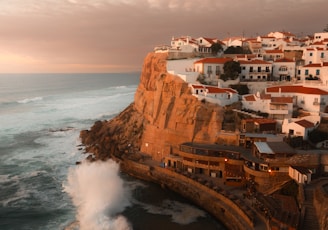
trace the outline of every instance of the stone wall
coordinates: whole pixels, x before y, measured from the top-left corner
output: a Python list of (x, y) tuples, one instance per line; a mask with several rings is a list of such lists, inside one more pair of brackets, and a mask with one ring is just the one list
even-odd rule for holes
[(121, 169), (126, 172), (135, 177), (161, 184), (162, 187), (166, 187), (178, 193), (192, 201), (210, 213), (224, 224), (230, 229), (253, 229), (254, 226), (252, 214), (247, 214), (239, 205), (223, 195), (212, 189), (185, 176), (165, 168), (147, 166), (139, 163), (128, 160), (121, 161)]

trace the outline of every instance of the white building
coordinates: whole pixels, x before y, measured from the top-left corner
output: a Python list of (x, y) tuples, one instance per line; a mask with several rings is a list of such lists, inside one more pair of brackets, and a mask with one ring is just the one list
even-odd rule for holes
[(270, 37), (274, 37), (278, 39), (294, 39), (296, 36), (290, 32), (282, 31), (283, 32), (277, 31), (275, 32), (271, 32), (266, 36)]
[(239, 100), (238, 93), (238, 92), (230, 88), (221, 88), (212, 86), (191, 84), (190, 86), (192, 90), (192, 94), (198, 98), (199, 100), (203, 100), (204, 99), (209, 102), (217, 104), (221, 106), (224, 106), (232, 104), (238, 101)]
[(277, 59), (277, 60), (273, 62), (272, 71), (272, 73), (273, 79), (281, 81), (289, 81), (295, 78), (296, 70), (296, 65), (295, 61), (290, 59), (283, 58), (281, 59)]
[(271, 96), (293, 97), (293, 104), (309, 112), (314, 115), (318, 115), (322, 112), (324, 112), (328, 104), (328, 91), (322, 90), (322, 89), (306, 87), (298, 85), (290, 85), (288, 86), (277, 86), (266, 88), (266, 94), (271, 94)]
[(299, 136), (303, 137), (303, 140), (308, 140), (308, 134), (316, 128), (316, 124), (313, 123), (305, 119), (301, 119), (296, 121), (292, 121), (288, 119), (285, 119), (282, 124), (282, 133), (285, 133), (286, 135), (295, 136)]
[(262, 94), (256, 93), (258, 94), (253, 94), (243, 95), (242, 97), (242, 101), (241, 101), (244, 109), (252, 110), (257, 112), (258, 111), (269, 114), (269, 118), (283, 121), (282, 120), (286, 118), (290, 118), (292, 116), (293, 106), (293, 98), (291, 97), (287, 97), (273, 96), (269, 94)]
[(274, 49), (276, 50), (264, 50), (263, 55), (262, 53), (263, 57), (263, 60), (266, 61), (277, 61), (275, 60), (284, 58), (284, 52), (282, 50), (278, 50)]
[(309, 47), (303, 50), (303, 52), (302, 59), (304, 60), (304, 64), (306, 65), (314, 63), (327, 62), (328, 62), (328, 48), (323, 48)]
[(311, 181), (311, 174), (312, 174), (311, 170), (308, 169), (304, 167), (298, 166), (290, 166), (289, 169), (289, 176), (297, 182), (297, 183), (302, 184), (309, 184)]
[(323, 40), (328, 39), (328, 32), (322, 32), (320, 33), (314, 33), (314, 42), (319, 42)]
[(254, 59), (252, 60), (239, 60), (240, 66), (241, 66), (240, 81), (266, 81), (270, 79), (272, 68), (272, 63), (261, 60)]
[(328, 62), (322, 62), (318, 63), (313, 63), (302, 66), (299, 67), (298, 74), (298, 79), (302, 81), (310, 81), (307, 83), (310, 83), (314, 81), (317, 81), (322, 84), (327, 86), (328, 84)]
[(224, 73), (224, 69), (223, 68), (225, 63), (233, 60), (230, 58), (204, 58), (194, 62), (194, 67), (195, 71), (203, 75), (210, 80), (215, 80), (219, 79), (219, 76)]

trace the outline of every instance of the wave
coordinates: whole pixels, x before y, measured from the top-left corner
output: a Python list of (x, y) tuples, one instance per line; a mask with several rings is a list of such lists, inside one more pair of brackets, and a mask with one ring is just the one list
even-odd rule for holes
[(16, 101), (18, 102), (16, 103), (25, 104), (29, 103), (43, 100), (43, 97), (35, 97), (31, 98), (27, 98), (20, 100)]
[(76, 217), (81, 230), (92, 229), (115, 230), (128, 230), (132, 229), (129, 223), (125, 217), (119, 214), (124, 211), (125, 208), (130, 205), (128, 190), (124, 186), (123, 181), (119, 176), (119, 165), (110, 159), (109, 161), (103, 162), (98, 162), (90, 163), (85, 160), (82, 164), (70, 169), (68, 175), (66, 184), (63, 185), (64, 189), (71, 197), (75, 206), (77, 207), (77, 215)]

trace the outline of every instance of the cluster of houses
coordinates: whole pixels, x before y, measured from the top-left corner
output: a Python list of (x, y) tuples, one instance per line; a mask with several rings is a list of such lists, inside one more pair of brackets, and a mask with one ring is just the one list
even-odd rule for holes
[[(317, 128), (324, 119), (328, 125), (328, 32), (318, 33), (301, 39), (289, 32), (272, 32), (264, 36), (259, 36), (255, 38), (233, 37), (222, 40), (202, 37), (194, 38), (187, 36), (172, 38), (170, 45), (156, 47), (155, 52), (168, 53), (167, 68), (168, 72), (178, 76), (189, 84), (192, 94), (199, 99), (227, 107), (232, 107), (234, 112), (242, 115), (241, 125), (234, 131), (230, 132), (223, 130), (217, 134), (218, 139), (217, 143), (182, 143), (179, 150), (172, 152), (165, 157), (165, 165), (190, 173), (203, 174), (212, 177), (223, 178), (226, 184), (231, 182), (244, 185), (251, 182), (260, 193), (269, 194), (283, 186), (287, 181), (294, 180), (300, 184), (310, 183), (313, 178), (328, 174), (328, 139), (308, 145), (309, 134)], [(229, 80), (221, 78), (225, 73), (224, 68), (227, 62), (239, 62), (240, 70), (236, 79)], [(290, 218), (293, 213), (289, 213), (287, 219), (282, 218), (276, 222), (291, 229), (297, 229)], [(248, 50), (242, 54), (229, 54), (225, 52), (230, 47), (237, 47), (241, 50)], [(235, 85), (244, 85), (248, 89), (248, 93), (239, 94)], [(222, 49), (213, 51), (214, 44), (218, 44)]]
[[(243, 110), (259, 112), (266, 114), (267, 118), (274, 119), (277, 125), (273, 131), (295, 136), (302, 136), (303, 140), (308, 140), (308, 133), (319, 125), (322, 117), (328, 117), (328, 32), (319, 33), (303, 38), (298, 38), (290, 32), (272, 32), (264, 36), (259, 36), (255, 38), (233, 37), (222, 40), (203, 37), (193, 38), (189, 36), (173, 37), (169, 46), (157, 46), (154, 52), (168, 52), (167, 70), (171, 73), (177, 75), (190, 84), (193, 94), (201, 100), (205, 99), (210, 102), (225, 106), (241, 101)], [(232, 61), (240, 63), (240, 71), (236, 80), (222, 80), (221, 77), (224, 73), (225, 64)], [(248, 86), (249, 94), (239, 95), (237, 91), (229, 87), (236, 84)], [(228, 54), (224, 52), (231, 47), (238, 47), (248, 51), (246, 54)], [(218, 44), (222, 48), (213, 52), (213, 44)], [(318, 145), (328, 148), (328, 140)], [(302, 117), (296, 116), (301, 113)]]
[[(200, 100), (204, 100), (224, 106), (232, 105), (238, 103), (243, 109), (234, 109), (234, 111), (245, 115), (236, 131), (228, 138), (233, 139), (235, 144), (252, 150), (252, 154), (243, 156), (242, 161), (247, 163), (246, 168), (267, 173), (275, 172), (283, 175), (289, 172), (291, 177), (295, 177), (299, 183), (309, 183), (311, 180), (308, 174), (304, 175), (301, 172), (315, 172), (328, 173), (328, 164), (319, 162), (315, 165), (307, 164), (311, 161), (298, 161), (307, 157), (319, 159), (326, 159), (321, 154), (327, 155), (328, 139), (316, 144), (319, 152), (315, 153), (315, 148), (311, 150), (314, 154), (307, 156), (284, 146), (288, 145), (285, 141), (296, 137), (296, 142), (289, 141), (290, 146), (304, 148), (303, 144), (309, 140), (309, 134), (319, 126), (322, 119), (328, 120), (328, 33), (316, 33), (312, 36), (300, 39), (290, 32), (272, 32), (265, 36), (259, 36), (255, 38), (230, 38), (223, 40), (202, 37), (194, 38), (187, 36), (172, 39), (170, 45), (156, 47), (155, 52), (168, 53), (167, 68), (168, 72), (178, 76), (189, 84), (192, 94)], [(238, 62), (240, 66), (239, 74), (235, 80), (222, 80), (221, 76), (225, 73), (224, 68), (226, 62)], [(228, 54), (224, 52), (230, 47), (238, 47), (249, 52), (245, 54)], [(246, 85), (249, 90), (247, 94), (241, 95), (230, 85)], [(184, 154), (179, 154), (182, 158), (167, 159), (181, 166), (190, 164), (183, 159)], [(212, 171), (208, 168), (207, 175), (225, 175), (227, 171), (221, 170)], [(262, 177), (253, 177), (258, 173), (247, 172), (243, 168), (240, 171), (260, 182)], [(218, 44), (222, 48), (213, 53), (213, 44)], [(191, 166), (199, 161), (199, 156), (195, 155), (192, 161)], [(185, 170), (196, 172), (198, 167), (190, 168), (186, 166)], [(217, 134), (221, 138), (225, 135)], [(225, 143), (232, 143), (228, 139)], [(259, 113), (267, 116), (258, 116)], [(275, 144), (278, 148), (272, 148)], [(294, 159), (291, 164), (290, 158)], [(286, 151), (281, 152), (279, 148)], [(209, 165), (210, 159), (205, 167)], [(301, 178), (298, 173), (303, 175)]]

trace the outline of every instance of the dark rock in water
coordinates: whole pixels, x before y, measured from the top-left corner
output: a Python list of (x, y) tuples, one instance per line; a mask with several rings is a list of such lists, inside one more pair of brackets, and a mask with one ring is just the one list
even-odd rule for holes
[(82, 162), (78, 161), (77, 160), (76, 165), (80, 165), (81, 163)]

